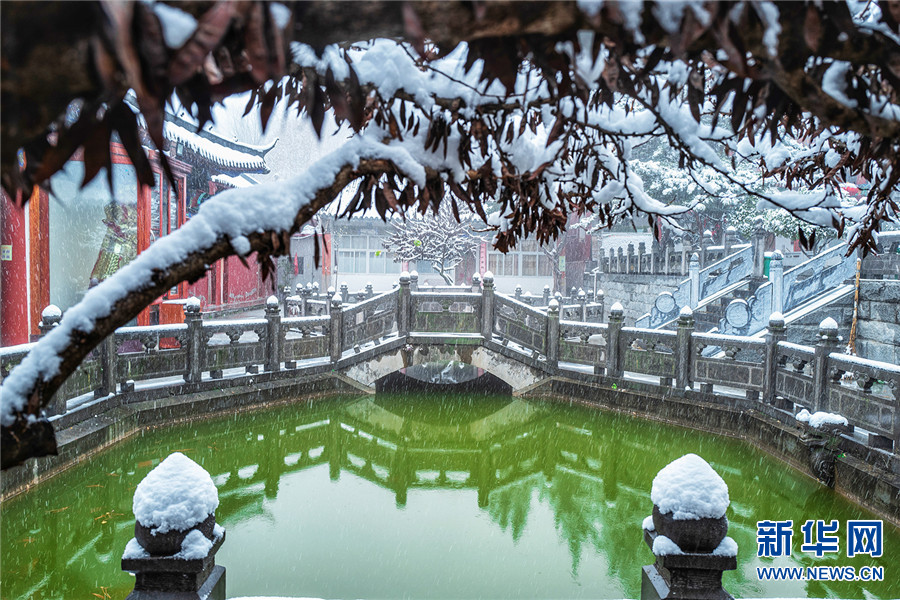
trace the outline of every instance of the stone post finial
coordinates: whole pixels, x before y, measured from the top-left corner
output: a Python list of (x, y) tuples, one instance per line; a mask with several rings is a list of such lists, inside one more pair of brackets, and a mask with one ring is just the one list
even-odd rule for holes
[(44, 308), (41, 314), (41, 320), (39, 324), (39, 328), (43, 337), (45, 335), (58, 325), (62, 317), (62, 311), (55, 305), (51, 304)]
[(200, 299), (196, 297), (190, 297), (184, 302), (183, 306), (183, 310), (186, 320), (191, 317), (199, 317), (201, 310), (202, 305)]
[(215, 564), (215, 556), (225, 539), (225, 529), (215, 523), (215, 511), (219, 503), (217, 490), (209, 474), (199, 465), (183, 454), (177, 452), (168, 456), (143, 479), (135, 491), (133, 509), (136, 518), (135, 537), (126, 545), (121, 564), (123, 570), (132, 572), (135, 576), (135, 587), (126, 600), (138, 600), (151, 597), (157, 600), (188, 600), (225, 597), (225, 568)]
[(657, 559), (654, 564), (643, 567), (641, 593), (641, 599), (692, 598), (732, 599), (731, 595), (723, 589), (721, 580), (723, 571), (736, 569), (737, 544), (727, 535), (728, 523), (725, 514), (729, 504), (728, 486), (705, 460), (694, 454), (688, 454), (672, 462), (659, 472), (652, 483), (651, 498), (654, 504), (652, 514), (643, 523), (644, 539)]

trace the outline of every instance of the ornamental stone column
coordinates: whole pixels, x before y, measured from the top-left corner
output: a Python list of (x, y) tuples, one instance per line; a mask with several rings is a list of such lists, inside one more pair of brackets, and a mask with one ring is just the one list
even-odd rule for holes
[(200, 383), (203, 369), (203, 361), (205, 354), (205, 343), (202, 333), (202, 320), (201, 303), (199, 298), (191, 297), (183, 304), (184, 322), (187, 326), (186, 355), (187, 366), (184, 378), (187, 383)]
[(555, 299), (549, 301), (547, 312), (547, 325), (545, 345), (545, 353), (548, 365), (555, 369), (558, 365), (559, 351), (560, 323), (559, 303)]
[(608, 328), (607, 360), (606, 377), (619, 378), (623, 376), (623, 370), (621, 369), (620, 352), (620, 336), (624, 323), (624, 309), (621, 303), (615, 302), (610, 310)]
[(482, 316), (482, 326), (481, 331), (484, 342), (490, 342), (492, 339), (494, 319), (494, 277), (493, 272), (489, 271), (484, 274), (483, 281)]
[(266, 371), (271, 372), (280, 371), (281, 361), (282, 332), (281, 321), (281, 309), (277, 297), (270, 295), (267, 299), (265, 309), (266, 326), (265, 363), (264, 367)]
[(771, 254), (769, 269), (769, 280), (772, 285), (770, 313), (784, 313), (784, 290), (783, 267), (783, 256), (781, 252), (776, 250)]
[(696, 252), (691, 256), (689, 270), (690, 288), (689, 305), (692, 309), (696, 308), (700, 300), (700, 257)]
[(659, 472), (652, 483), (651, 498), (654, 504), (652, 514), (643, 521), (644, 542), (651, 548), (656, 560), (653, 565), (644, 566), (642, 572), (641, 600), (734, 600), (722, 586), (723, 571), (736, 569), (737, 543), (727, 535), (728, 522), (725, 516), (729, 501), (727, 485), (705, 460), (694, 454), (688, 454), (672, 462)]
[(225, 540), (225, 529), (215, 523), (215, 511), (219, 503), (217, 490), (209, 474), (199, 465), (183, 454), (177, 452), (170, 455), (152, 470), (136, 487), (133, 503), (135, 518), (135, 537), (125, 546), (120, 568), (135, 574), (135, 588), (125, 600), (226, 600), (225, 567), (215, 564), (215, 556)]

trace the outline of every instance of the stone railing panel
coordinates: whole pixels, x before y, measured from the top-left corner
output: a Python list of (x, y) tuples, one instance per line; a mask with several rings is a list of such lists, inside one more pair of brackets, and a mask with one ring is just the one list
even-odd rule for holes
[[(753, 268), (753, 253), (752, 244), (734, 246), (735, 252), (701, 270), (692, 272), (698, 279), (698, 296), (695, 301), (698, 306), (707, 298), (751, 275)], [(677, 289), (658, 298), (650, 312), (636, 321), (638, 327), (657, 328), (674, 321), (682, 307), (691, 305), (691, 289), (692, 279), (688, 278), (680, 282)]]
[(543, 312), (514, 299), (498, 295), (496, 299), (495, 318), (495, 331), (505, 340), (511, 341), (522, 346), (542, 352), (545, 347), (547, 320), (547, 315)]
[(187, 354), (184, 348), (187, 343), (188, 327), (184, 324), (173, 324), (145, 327), (124, 327), (116, 330), (115, 341), (117, 350), (116, 379), (120, 382), (131, 380), (142, 380), (180, 375), (185, 374)]
[(641, 328), (623, 327), (620, 336), (620, 345), (622, 360), (622, 369), (626, 371), (674, 379), (676, 363), (675, 352), (677, 337), (676, 332)]
[[(820, 410), (841, 414), (849, 420), (850, 424), (879, 435), (892, 442), (896, 449), (900, 443), (900, 367), (887, 363), (865, 360), (852, 356), (832, 352), (828, 357), (827, 367), (829, 375), (825, 398)], [(878, 446), (885, 447), (886, 443), (879, 444), (874, 440)]]
[(479, 333), (481, 329), (483, 295), (478, 293), (438, 293), (412, 292), (410, 296), (411, 306), (411, 330), (421, 332), (466, 333)]
[[(692, 363), (692, 380), (703, 385), (717, 385), (730, 386), (757, 393), (762, 392), (765, 378), (765, 341), (743, 337), (703, 333), (695, 333), (692, 337), (693, 352)], [(708, 347), (716, 350), (713, 356), (704, 355)]]
[[(810, 406), (814, 393), (814, 383), (811, 371), (811, 366), (815, 359), (815, 352), (812, 348), (783, 341), (777, 343), (775, 358), (775, 367), (776, 393), (789, 402), (799, 404), (803, 406)], [(794, 407), (791, 403), (787, 408), (792, 411)]]
[(350, 349), (385, 337), (397, 330), (397, 324), (396, 319), (399, 290), (393, 290), (366, 300), (355, 305), (344, 307), (342, 312), (343, 348)]
[(282, 351), (282, 358), (284, 362), (296, 361), (328, 355), (328, 349), (330, 320), (328, 316), (311, 316), (307, 317), (289, 317), (281, 320), (283, 344)]
[(608, 342), (608, 326), (604, 324), (572, 321), (560, 321), (560, 330), (559, 360), (572, 363), (592, 365), (596, 367), (595, 372), (603, 373), (607, 357), (606, 351)]
[(221, 376), (221, 370), (241, 367), (252, 368), (265, 362), (265, 340), (267, 323), (266, 319), (246, 319), (242, 320), (218, 321), (209, 323), (203, 322), (201, 339), (205, 342), (204, 370), (208, 370), (214, 376)]

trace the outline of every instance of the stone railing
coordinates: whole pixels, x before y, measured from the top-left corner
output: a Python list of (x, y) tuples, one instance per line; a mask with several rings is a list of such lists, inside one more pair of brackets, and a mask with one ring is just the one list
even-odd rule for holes
[(673, 322), (682, 308), (686, 306), (695, 309), (709, 299), (751, 276), (754, 270), (754, 260), (753, 247), (748, 244), (734, 247), (739, 250), (701, 270), (700, 254), (695, 253), (691, 256), (689, 268), (689, 277), (679, 283), (675, 292), (664, 292), (658, 296), (650, 312), (636, 321), (637, 327), (658, 328)]
[[(493, 277), (486, 274), (481, 292), (443, 293), (411, 291), (411, 277), (403, 274), (396, 289), (347, 307), (335, 296), (328, 316), (282, 317), (276, 297), (268, 298), (265, 318), (224, 321), (204, 321), (198, 304), (185, 303), (185, 324), (121, 328), (101, 345), (57, 393), (47, 412), (66, 417), (65, 423), (76, 422), (82, 406), (93, 415), (103, 411), (97, 399), (105, 397), (111, 406), (140, 397), (139, 391), (179, 386), (180, 393), (220, 388), (223, 380), (241, 381), (265, 371), (267, 378), (289, 378), (323, 370), (324, 365), (339, 370), (396, 349), (414, 339), (453, 344), (464, 338), (510, 357), (550, 376), (579, 372), (602, 377), (599, 383), (616, 382), (660, 395), (712, 394), (736, 399), (740, 405), (792, 423), (798, 410), (840, 412), (859, 433), (858, 439), (871, 448), (896, 452), (900, 446), (900, 366), (842, 355), (834, 321), (823, 321), (815, 347), (787, 343), (783, 318), (770, 321), (766, 338), (695, 332), (691, 309), (683, 308), (673, 331), (623, 326), (623, 309), (618, 303), (611, 308), (605, 324), (567, 318), (556, 299), (544, 311), (510, 297), (495, 294)], [(5, 377), (32, 345), (0, 350), (0, 369)]]
[(726, 308), (724, 317), (720, 322), (719, 331), (730, 334), (752, 335), (766, 328), (770, 315), (774, 313), (786, 314), (814, 298), (837, 288), (855, 275), (856, 263), (855, 253), (847, 256), (847, 244), (839, 244), (788, 270), (783, 270), (783, 258), (780, 252), (773, 252), (770, 260), (768, 281), (758, 287), (752, 296), (746, 300), (736, 298)]
[(688, 275), (689, 259), (693, 254), (697, 254), (701, 268), (724, 259), (734, 252), (751, 245), (740, 243), (734, 227), (730, 227), (722, 245), (713, 245), (711, 233), (707, 232), (696, 245), (683, 238), (677, 247), (670, 242), (661, 248), (656, 242), (649, 244), (640, 241), (635, 248), (634, 243), (629, 243), (625, 246), (612, 247), (602, 253), (598, 261), (598, 268), (602, 273), (623, 274)]

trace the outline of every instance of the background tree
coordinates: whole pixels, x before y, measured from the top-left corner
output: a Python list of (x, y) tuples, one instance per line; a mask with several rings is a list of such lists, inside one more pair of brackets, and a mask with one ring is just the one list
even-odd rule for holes
[(472, 214), (454, 215), (449, 202), (442, 202), (436, 214), (429, 212), (423, 215), (414, 213), (401, 220), (394, 219), (393, 230), (383, 246), (386, 250), (396, 255), (396, 261), (429, 261), (448, 286), (454, 283), (448, 272), (452, 270), (468, 256), (472, 255), (480, 247), (480, 240), (472, 234)]
[[(484, 202), (496, 201), (501, 208), (492, 244), (503, 252), (517, 239), (531, 234), (542, 244), (564, 228), (570, 211), (595, 213), (605, 226), (634, 216), (668, 219), (691, 207), (664, 204), (648, 194), (634, 164), (633, 148), (650, 137), (663, 138), (686, 173), (712, 168), (765, 206), (784, 208), (809, 223), (834, 227), (856, 247), (871, 247), (879, 222), (897, 219), (900, 143), (900, 9), (896, 3), (760, 2), (359, 2), (349, 11), (340, 3), (217, 2), (161, 3), (4, 3), (0, 31), (2, 110), (0, 161), (4, 189), (25, 199), (33, 184), (42, 184), (83, 146), (86, 182), (110, 164), (109, 139), (116, 133), (133, 161), (140, 183), (154, 185), (135, 114), (122, 99), (133, 88), (151, 143), (161, 147), (165, 103), (175, 94), (202, 124), (210, 118), (212, 103), (239, 92), (252, 91), (249, 108), (266, 124), (277, 101), (285, 103), (320, 131), (327, 110), (355, 132), (348, 142), (293, 180), (225, 192), (208, 201), (183, 228), (159, 240), (118, 273), (89, 292), (3, 383), (0, 415), (3, 468), (55, 449), (52, 429), (40, 410), (91, 349), (176, 283), (201, 278), (207, 266), (226, 256), (255, 254), (268, 274), (274, 258), (289, 252), (289, 237), (347, 186), (358, 185), (349, 214), (374, 207), (382, 217), (414, 205), (423, 213), (445, 202), (467, 205), (484, 220)], [(773, 192), (758, 192), (732, 166), (748, 160), (780, 184)], [(862, 203), (842, 196), (840, 185), (861, 175), (872, 185)], [(79, 119), (68, 125), (60, 117), (73, 100), (82, 104)]]

